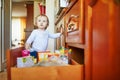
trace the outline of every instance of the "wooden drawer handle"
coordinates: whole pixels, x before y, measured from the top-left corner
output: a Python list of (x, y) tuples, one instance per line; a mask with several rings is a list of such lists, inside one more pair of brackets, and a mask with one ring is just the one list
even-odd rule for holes
[(80, 16), (78, 15), (72, 15), (69, 17), (74, 18), (78, 18)]
[(72, 18), (79, 18), (79, 15), (71, 15), (68, 20), (68, 24), (70, 22)]

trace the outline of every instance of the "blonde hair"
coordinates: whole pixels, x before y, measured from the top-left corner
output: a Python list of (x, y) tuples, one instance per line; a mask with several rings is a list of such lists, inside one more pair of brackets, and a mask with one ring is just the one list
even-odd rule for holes
[(40, 17), (46, 17), (47, 19), (47, 25), (45, 29), (47, 29), (47, 28), (49, 25), (49, 20), (48, 16), (44, 14), (39, 14), (41, 15), (37, 15), (35, 18), (35, 26), (37, 26), (37, 18)]

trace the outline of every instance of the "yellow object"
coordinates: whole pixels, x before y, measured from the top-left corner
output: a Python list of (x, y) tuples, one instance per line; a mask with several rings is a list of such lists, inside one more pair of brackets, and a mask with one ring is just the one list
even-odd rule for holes
[(38, 53), (38, 62), (45, 61), (49, 60), (48, 59), (48, 55), (51, 53)]

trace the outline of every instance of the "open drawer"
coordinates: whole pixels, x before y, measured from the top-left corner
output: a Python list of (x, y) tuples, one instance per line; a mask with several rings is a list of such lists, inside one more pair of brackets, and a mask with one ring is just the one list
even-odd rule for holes
[[(83, 80), (83, 65), (81, 65), (77, 63), (73, 60), (71, 60), (71, 64), (66, 66), (55, 66), (39, 67), (32, 67), (20, 68), (14, 67), (15, 65), (11, 65), (11, 61), (12, 63), (13, 64), (13, 61), (12, 60), (16, 58), (14, 57), (18, 57), (14, 54), (20, 54), (20, 50), (24, 49), (22, 48), (18, 48), (16, 49), (12, 49), (7, 51), (7, 68), (8, 76), (8, 80)], [(18, 49), (18, 53), (16, 52)], [(13, 53), (14, 52), (16, 53)]]

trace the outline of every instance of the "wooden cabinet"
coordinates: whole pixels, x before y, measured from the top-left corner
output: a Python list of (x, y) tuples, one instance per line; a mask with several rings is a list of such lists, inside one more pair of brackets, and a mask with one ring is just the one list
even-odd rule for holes
[[(62, 23), (64, 23), (65, 37), (65, 43), (67, 43), (67, 45), (71, 46), (71, 45), (76, 47), (83, 48), (84, 48), (85, 36), (85, 32), (84, 17), (84, 0), (70, 0), (70, 2), (68, 6), (69, 7), (64, 8), (61, 12), (61, 13), (57, 18), (55, 23), (57, 28), (60, 23), (61, 25), (61, 21), (65, 21)], [(80, 44), (82, 45), (77, 45)]]
[[(84, 73), (84, 80), (120, 80), (120, 75), (119, 77), (120, 71), (120, 48), (119, 50), (120, 44), (120, 30), (119, 32), (120, 28), (120, 1), (116, 0), (109, 0), (111, 1), (105, 0), (70, 0), (72, 1), (71, 4), (74, 3), (72, 6), (68, 6), (63, 17), (65, 21), (66, 35), (66, 45), (73, 50), (73, 53), (71, 55), (72, 58), (79, 63), (84, 65), (85, 66)], [(68, 32), (68, 29), (72, 23), (78, 26), (76, 27), (72, 29), (72, 27)], [(61, 20), (62, 19), (58, 20), (61, 21)]]
[[(61, 38), (57, 39), (57, 48), (64, 45), (64, 46), (72, 49), (72, 54), (70, 55), (72, 59), (73, 59), (77, 62), (82, 65), (84, 64), (84, 39), (85, 34), (84, 33), (84, 28), (85, 30), (83, 23), (84, 25), (84, 20), (83, 22), (84, 18), (83, 13), (84, 13), (83, 6), (83, 0), (82, 1), (78, 0), (70, 0), (70, 2), (68, 6), (68, 7), (63, 9), (58, 17), (58, 20), (57, 18), (55, 23), (57, 28), (56, 27), (57, 32), (58, 32), (63, 29), (65, 34)], [(72, 27), (72, 29), (68, 29), (71, 27)], [(82, 70), (84, 70), (83, 68)], [(83, 75), (82, 77), (84, 77)], [(83, 78), (82, 80), (84, 80)], [(81, 44), (83, 45), (80, 45)], [(81, 48), (83, 49), (80, 49)], [(77, 50), (78, 49), (80, 50)], [(83, 73), (84, 75), (84, 72)]]
[(68, 43), (82, 43), (83, 45), (84, 41), (84, 6), (83, 8), (84, 4), (84, 1), (82, 0), (76, 0), (78, 1), (74, 0), (72, 1), (76, 1), (73, 5), (69, 11), (65, 16), (66, 24), (66, 32), (67, 30), (66, 41)]

